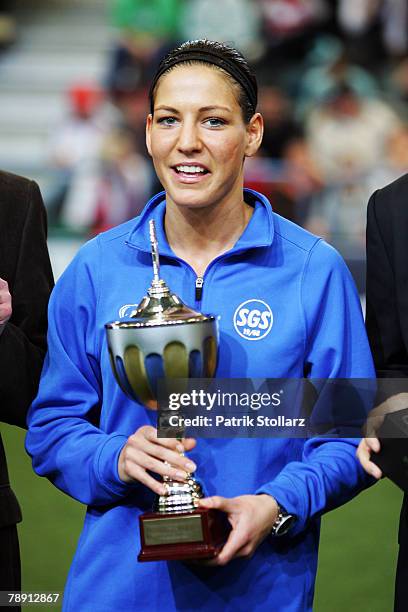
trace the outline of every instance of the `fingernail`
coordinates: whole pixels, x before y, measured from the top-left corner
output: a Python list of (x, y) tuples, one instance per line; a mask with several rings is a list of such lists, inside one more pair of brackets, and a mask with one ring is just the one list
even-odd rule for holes
[(176, 449), (179, 453), (183, 453), (184, 452), (184, 448), (182, 444), (177, 444)]
[(187, 478), (188, 474), (186, 472), (182, 471), (177, 471), (176, 474), (177, 478), (179, 478), (185, 480)]
[(192, 462), (186, 462), (185, 464), (185, 468), (190, 472), (192, 472), (196, 470), (196, 465)]

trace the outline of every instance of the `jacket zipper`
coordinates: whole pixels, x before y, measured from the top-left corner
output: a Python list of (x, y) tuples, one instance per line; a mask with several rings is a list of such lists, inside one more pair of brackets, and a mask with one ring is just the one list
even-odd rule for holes
[(202, 300), (203, 286), (204, 282), (204, 278), (200, 276), (199, 275), (196, 279), (195, 284), (195, 299), (198, 303)]

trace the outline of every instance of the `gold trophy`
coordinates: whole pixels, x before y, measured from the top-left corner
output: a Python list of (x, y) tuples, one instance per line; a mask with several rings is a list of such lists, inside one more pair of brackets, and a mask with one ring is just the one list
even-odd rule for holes
[[(146, 295), (127, 320), (111, 322), (105, 325), (112, 369), (116, 379), (122, 390), (129, 398), (157, 411), (157, 388), (160, 379), (213, 378), (216, 368), (218, 340), (218, 322), (216, 316), (199, 313), (185, 305), (179, 297), (173, 293), (160, 277), (159, 254), (154, 221), (150, 220), (149, 225), (153, 265), (153, 279)], [(138, 561), (175, 560), (209, 558), (216, 555), (226, 539), (228, 527), (225, 515), (220, 511), (197, 508), (197, 500), (204, 496), (201, 487), (191, 474), (184, 483), (162, 478), (168, 494), (157, 497), (152, 512), (143, 514), (139, 518), (142, 548), (138, 557)]]

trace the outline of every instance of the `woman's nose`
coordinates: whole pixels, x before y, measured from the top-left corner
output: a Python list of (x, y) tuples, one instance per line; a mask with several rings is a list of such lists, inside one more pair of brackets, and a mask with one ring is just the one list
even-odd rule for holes
[(178, 149), (183, 152), (188, 153), (199, 151), (201, 148), (201, 143), (198, 130), (196, 126), (190, 123), (186, 122), (181, 128), (179, 132)]

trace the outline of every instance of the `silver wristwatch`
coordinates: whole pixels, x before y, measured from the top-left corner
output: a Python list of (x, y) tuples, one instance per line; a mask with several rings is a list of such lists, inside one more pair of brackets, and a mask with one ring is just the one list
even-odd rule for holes
[(283, 506), (278, 505), (278, 514), (276, 519), (272, 527), (271, 531), (271, 535), (278, 537), (285, 535), (293, 527), (297, 520), (296, 516), (287, 512)]

